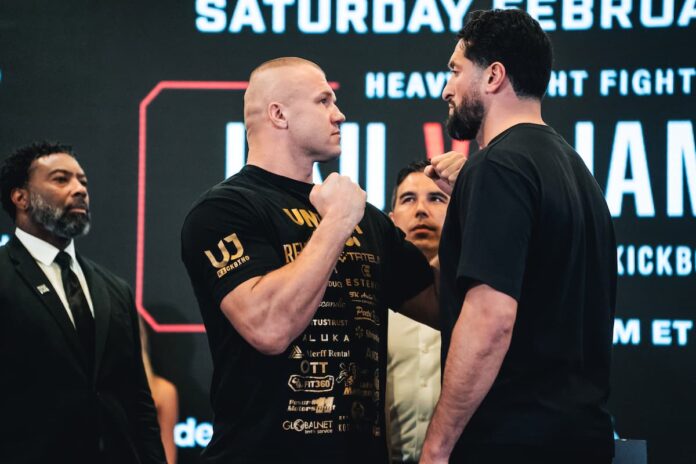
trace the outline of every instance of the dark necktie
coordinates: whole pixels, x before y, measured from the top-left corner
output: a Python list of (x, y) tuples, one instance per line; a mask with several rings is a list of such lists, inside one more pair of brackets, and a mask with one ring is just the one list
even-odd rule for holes
[(83, 290), (76, 274), (71, 270), (70, 266), (72, 259), (70, 255), (64, 251), (59, 252), (54, 261), (60, 266), (63, 285), (65, 292), (73, 318), (78, 338), (86, 356), (88, 371), (92, 370), (95, 346), (95, 328), (94, 319), (91, 312)]

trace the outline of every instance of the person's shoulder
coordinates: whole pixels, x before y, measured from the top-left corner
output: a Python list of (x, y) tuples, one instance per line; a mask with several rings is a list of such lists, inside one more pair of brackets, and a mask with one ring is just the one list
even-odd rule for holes
[(80, 255), (81, 260), (88, 265), (95, 271), (99, 273), (101, 276), (119, 286), (129, 287), (125, 280), (104, 266), (87, 257)]
[(532, 152), (515, 141), (509, 132), (504, 134), (483, 149), (471, 155), (464, 167), (453, 189), (461, 195), (473, 188), (480, 188), (485, 184), (490, 187), (490, 181), (497, 182), (508, 183), (513, 179), (520, 179), (533, 186), (537, 177), (537, 162)]
[(107, 288), (115, 291), (125, 298), (127, 298), (132, 294), (131, 287), (125, 280), (104, 266), (81, 254), (78, 254), (80, 260), (83, 268), (83, 272), (88, 271), (86, 272), (92, 271), (101, 277), (107, 285)]
[[(13, 280), (15, 277), (15, 272), (13, 272), (14, 265), (11, 257), (8, 244), (4, 244), (6, 245), (0, 246), (0, 269), (3, 269), (0, 272), (0, 282), (6, 282)], [(7, 284), (3, 283), (3, 286)]]
[(387, 215), (381, 210), (372, 204), (368, 202), (365, 208), (365, 217), (372, 219), (380, 220), (389, 219)]
[(370, 224), (379, 226), (383, 228), (386, 227), (390, 228), (394, 226), (392, 221), (387, 214), (377, 207), (370, 203), (366, 203), (365, 212), (362, 220)]
[(215, 203), (221, 201), (226, 202), (231, 200), (255, 197), (257, 192), (253, 185), (242, 171), (213, 186), (199, 196), (197, 200), (193, 203), (191, 210), (193, 211), (205, 204)]
[(519, 158), (520, 154), (513, 149), (509, 149), (504, 146), (500, 146), (496, 145), (490, 145), (483, 149), (470, 155), (462, 170), (462, 175), (458, 177), (454, 190), (463, 187), (463, 182), (458, 179), (469, 179), (483, 175), (492, 171), (497, 171), (502, 166), (507, 166), (515, 163), (515, 160)]
[(537, 155), (546, 153), (544, 146), (551, 140), (559, 137), (554, 130), (547, 126), (532, 124), (522, 124), (513, 127), (498, 136), (485, 148), (479, 154), (476, 160), (471, 167), (473, 168), (479, 165), (481, 169), (489, 168), (494, 169), (503, 168), (514, 171), (526, 171), (530, 169), (535, 170)]
[(3, 263), (9, 259), (8, 247), (6, 243), (5, 245), (1, 246), (0, 247), (0, 263)]
[(31, 256), (29, 252), (19, 239), (13, 234), (10, 239), (4, 245), (0, 246), (0, 259), (11, 261), (20, 260), (24, 257), (31, 258)]
[(491, 163), (507, 161), (513, 159), (526, 157), (527, 153), (520, 144), (520, 137), (518, 137), (517, 132), (513, 130), (503, 135), (488, 146), (482, 151), (482, 162), (486, 162)]
[(197, 224), (200, 220), (207, 221), (210, 216), (235, 210), (244, 209), (251, 211), (255, 209), (250, 205), (253, 203), (258, 203), (261, 199), (257, 190), (241, 172), (217, 184), (206, 191), (195, 200), (184, 219), (184, 226), (192, 222)]
[(560, 143), (565, 144), (563, 139), (552, 127), (540, 124), (523, 123), (514, 126), (508, 129), (494, 139), (485, 150), (488, 152), (490, 157), (508, 157), (512, 156), (523, 157), (531, 156), (534, 153), (545, 150), (549, 144), (556, 145)]
[(243, 170), (231, 176), (214, 186), (207, 192), (207, 196), (212, 198), (234, 196), (240, 194), (256, 194), (259, 188), (259, 184), (248, 171), (243, 169)]

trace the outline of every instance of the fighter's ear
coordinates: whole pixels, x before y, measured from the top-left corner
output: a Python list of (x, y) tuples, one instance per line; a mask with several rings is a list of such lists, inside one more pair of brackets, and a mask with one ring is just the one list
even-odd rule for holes
[(16, 188), (11, 191), (10, 196), (11, 200), (15, 206), (17, 210), (24, 211), (28, 209), (29, 203), (29, 191), (25, 188)]
[(496, 61), (490, 64), (484, 71), (485, 75), (485, 87), (487, 93), (496, 93), (503, 85), (506, 79), (507, 75), (505, 67), (502, 63)]
[(270, 120), (274, 127), (281, 129), (288, 129), (288, 122), (286, 113), (286, 109), (282, 103), (276, 102), (271, 102), (268, 106), (268, 115)]

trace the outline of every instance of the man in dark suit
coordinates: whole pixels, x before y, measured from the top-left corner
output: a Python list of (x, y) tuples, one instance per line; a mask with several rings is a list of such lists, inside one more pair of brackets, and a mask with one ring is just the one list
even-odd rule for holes
[(100, 266), (76, 253), (73, 238), (88, 233), (90, 218), (86, 177), (69, 146), (41, 143), (19, 149), (0, 165), (0, 189), (2, 205), (16, 224), (15, 234), (6, 246), (0, 248), (0, 391), (0, 463), (165, 463), (155, 411), (142, 364), (138, 322), (131, 292), (127, 284)]

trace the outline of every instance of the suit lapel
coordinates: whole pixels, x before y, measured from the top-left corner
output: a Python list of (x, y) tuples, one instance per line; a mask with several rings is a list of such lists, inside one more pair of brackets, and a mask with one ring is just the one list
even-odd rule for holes
[(95, 270), (92, 264), (81, 257), (82, 256), (76, 255), (86, 279), (89, 289), (94, 311), (95, 323), (95, 347), (94, 370), (94, 380), (96, 378), (104, 352), (107, 338), (111, 313), (111, 302), (107, 290), (106, 283), (99, 273)]
[(26, 282), (35, 296), (42, 302), (45, 309), (51, 314), (63, 333), (70, 347), (78, 357), (83, 365), (86, 361), (78, 340), (77, 333), (69, 317), (63, 304), (51, 283), (31, 255), (16, 237), (13, 237), (7, 245), (9, 254), (15, 265), (17, 272)]

